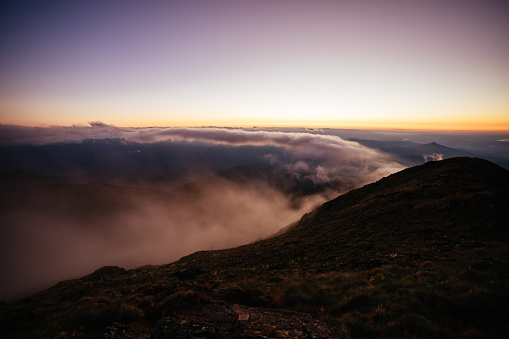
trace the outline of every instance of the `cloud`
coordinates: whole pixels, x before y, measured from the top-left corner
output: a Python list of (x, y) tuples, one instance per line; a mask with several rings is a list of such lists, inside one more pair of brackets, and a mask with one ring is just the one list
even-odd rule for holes
[(382, 152), (363, 146), (356, 142), (348, 141), (336, 136), (326, 135), (317, 135), (308, 133), (255, 131), (246, 131), (239, 129), (209, 128), (174, 128), (156, 129), (134, 131), (126, 138), (140, 142), (151, 142), (164, 140), (181, 141), (197, 141), (206, 143), (236, 146), (274, 146), (284, 149), (285, 153), (278, 155), (266, 155), (265, 159), (277, 169), (280, 173), (292, 175), (300, 180), (309, 180), (315, 184), (336, 183), (337, 193), (341, 193), (374, 181), (400, 170), (404, 167), (390, 156)]
[(432, 161), (438, 161), (443, 160), (444, 157), (443, 154), (437, 153), (433, 153), (429, 154), (424, 154), (423, 157), (425, 162)]
[(89, 125), (94, 128), (116, 128), (112, 125), (109, 125), (99, 121), (93, 121), (89, 122)]
[(0, 268), (3, 274), (0, 278), (0, 300), (12, 297), (39, 286), (47, 287), (61, 280), (85, 275), (104, 265), (118, 265), (129, 269), (148, 264), (166, 264), (196, 251), (226, 248), (245, 244), (270, 235), (298, 219), (323, 200), (319, 197), (309, 197), (297, 208), (290, 207), (288, 196), (268, 185), (260, 182), (237, 183), (218, 177), (211, 180), (203, 181), (190, 190), (162, 193), (157, 191), (106, 185), (64, 186), (56, 187), (38, 186), (21, 189), (13, 187), (0, 193), (0, 199), (8, 204), (0, 208)]
[(54, 126), (34, 127), (14, 125), (8, 125), (0, 124), (0, 145), (19, 145), (26, 144), (41, 145), (59, 143), (63, 143), (80, 142), (84, 139), (89, 138), (101, 139), (110, 138), (119, 138), (130, 129), (124, 129), (98, 122), (90, 122), (88, 126), (79, 125), (65, 126)]
[[(217, 162), (223, 163), (230, 167), (251, 162), (264, 163), (262, 175), (249, 173), (239, 181), (229, 180), (227, 176), (211, 176), (171, 191), (135, 189), (137, 181), (126, 181), (131, 187), (108, 185), (86, 185), (84, 192), (76, 191), (80, 185), (50, 187), (51, 191), (42, 191), (43, 185), (3, 192), (5, 202), (11, 202), (17, 195), (19, 200), (0, 210), (0, 269), (7, 274), (0, 281), (0, 297), (10, 297), (27, 289), (86, 274), (103, 265), (118, 265), (130, 268), (142, 265), (167, 263), (198, 250), (218, 249), (244, 244), (275, 233), (328, 199), (402, 169), (401, 165), (387, 154), (335, 136), (293, 132), (289, 133), (220, 128), (120, 128), (99, 122), (91, 122), (89, 126), (63, 126), (31, 127), (0, 125), (0, 155), (20, 151), (8, 161), (26, 164), (37, 163), (40, 169), (58, 170), (64, 168), (109, 175), (118, 178), (138, 179), (142, 175), (167, 175), (200, 167), (206, 169), (200, 174), (217, 172)], [(4, 146), (26, 144), (39, 146), (21, 147)], [(27, 189), (36, 190), (20, 197)], [(264, 175), (274, 176), (269, 181)]]
[(214, 145), (266, 147), (267, 146), (281, 148), (285, 154), (266, 154), (264, 159), (281, 171), (290, 172), (297, 177), (308, 179), (315, 183), (323, 183), (335, 180), (342, 180), (344, 187), (342, 191), (351, 189), (373, 181), (404, 168), (392, 157), (382, 152), (363, 146), (356, 142), (344, 140), (337, 136), (306, 133), (261, 131), (246, 131), (241, 129), (223, 128), (120, 128), (96, 121), (87, 126), (74, 125), (67, 127), (60, 126), (32, 127), (0, 125), (0, 144), (28, 144), (73, 143), (109, 138), (121, 139), (123, 143), (132, 143), (149, 144), (161, 142), (181, 142), (188, 143), (197, 142)]

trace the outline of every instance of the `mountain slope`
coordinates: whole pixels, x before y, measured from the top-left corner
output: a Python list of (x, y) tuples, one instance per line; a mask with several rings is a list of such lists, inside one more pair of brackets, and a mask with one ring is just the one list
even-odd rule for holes
[[(213, 337), (224, 338), (249, 331), (251, 336), (285, 337), (284, 309), (298, 312), (291, 315), (293, 321), (309, 322), (302, 314), (307, 313), (333, 327), (340, 337), (423, 337), (506, 338), (509, 330), (506, 320), (509, 301), (509, 171), (484, 160), (472, 158), (454, 158), (410, 168), (338, 197), (306, 215), (286, 233), (251, 244), (226, 250), (197, 252), (169, 265), (143, 267), (126, 271), (120, 268), (106, 267), (80, 279), (66, 281), (21, 302), (1, 305), (2, 337), (68, 337), (72, 336), (95, 337), (124, 328), (142, 337), (148, 335), (159, 321), (154, 334), (182, 332), (195, 325)], [(252, 321), (243, 322), (232, 318), (215, 319), (210, 313), (231, 314), (235, 309), (252, 316)], [(265, 328), (257, 322), (262, 313), (270, 316), (266, 323), (277, 325)], [(305, 338), (310, 328), (289, 328)]]
[[(236, 249), (239, 256), (242, 251), (251, 251), (253, 246), (263, 249), (262, 253), (270, 257), (284, 253), (292, 258), (305, 256), (302, 265), (333, 265), (326, 258), (348, 255), (348, 260), (373, 257), (398, 251), (406, 252), (417, 248), (417, 244), (430, 248), (455, 246), (460, 247), (464, 244), (479, 244), (485, 241), (506, 241), (509, 233), (509, 212), (506, 207), (509, 200), (509, 171), (484, 160), (472, 158), (454, 158), (439, 162), (429, 162), (423, 165), (410, 168), (348, 193), (326, 203), (311, 213), (304, 216), (294, 228), (280, 237)], [(213, 253), (215, 262), (223, 255), (230, 257), (230, 252)], [(245, 254), (247, 261), (255, 261)], [(279, 262), (285, 259), (278, 257)]]

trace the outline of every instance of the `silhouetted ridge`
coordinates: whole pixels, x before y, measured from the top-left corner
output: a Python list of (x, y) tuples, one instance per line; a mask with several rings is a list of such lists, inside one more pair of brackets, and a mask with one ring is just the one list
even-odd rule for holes
[[(453, 158), (440, 161), (432, 161), (422, 165), (409, 168), (339, 197), (325, 204), (313, 212), (313, 216), (323, 218), (331, 212), (340, 213), (348, 213), (345, 215), (366, 214), (376, 216), (383, 212), (393, 215), (400, 214), (414, 214), (418, 212), (425, 212), (431, 216), (437, 217), (444, 212), (451, 218), (450, 212), (458, 212), (467, 208), (469, 214), (477, 211), (483, 214), (490, 212), (504, 212), (504, 206), (497, 198), (507, 198), (507, 193), (509, 189), (509, 171), (497, 165), (485, 160), (474, 158)], [(355, 211), (345, 211), (352, 207)], [(418, 216), (426, 219), (426, 214)], [(476, 205), (484, 202), (486, 206)]]
[[(305, 216), (288, 236), (303, 239), (314, 239), (318, 247), (323, 241), (320, 236), (326, 237), (329, 243), (331, 238), (338, 240), (341, 246), (356, 246), (364, 243), (367, 250), (393, 250), (398, 247), (407, 245), (412, 241), (425, 243), (446, 237), (459, 244), (468, 237), (476, 240), (507, 236), (509, 216), (507, 208), (509, 200), (509, 171), (499, 166), (484, 160), (473, 158), (452, 158), (443, 161), (431, 162), (404, 170), (359, 189), (355, 190), (326, 203), (310, 214)], [(349, 241), (344, 243), (340, 238), (349, 233)], [(356, 235), (357, 241), (352, 241), (352, 233)], [(362, 245), (358, 250), (362, 252)]]
[[(230, 250), (214, 251), (213, 258), (208, 256), (211, 252), (201, 252), (182, 258), (182, 262), (204, 262), (204, 266), (213, 265), (213, 261), (235, 266), (239, 257), (245, 266), (268, 261), (273, 262), (276, 257), (282, 267), (285, 262), (300, 258), (300, 265), (307, 267), (362, 267), (348, 264), (366, 262), (385, 258), (392, 253), (400, 253), (399, 258), (404, 259), (403, 255), (420, 256), (422, 252), (439, 248), (450, 250), (458, 249), (464, 246), (477, 246), (484, 241), (505, 241), (508, 235), (509, 213), (509, 171), (488, 161), (475, 158), (451, 158), (406, 169), (358, 189), (352, 191), (324, 204), (312, 212), (303, 216), (299, 222), (287, 232), (274, 238)], [(339, 262), (331, 259), (340, 257)]]

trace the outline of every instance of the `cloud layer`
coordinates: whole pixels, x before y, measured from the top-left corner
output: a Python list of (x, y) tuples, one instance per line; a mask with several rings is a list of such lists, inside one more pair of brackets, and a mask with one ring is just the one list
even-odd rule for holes
[[(122, 183), (130, 186), (95, 185), (37, 185), (6, 188), (0, 196), (3, 202), (0, 209), (1, 269), (5, 274), (0, 280), (1, 298), (8, 298), (29, 289), (85, 274), (103, 265), (118, 265), (130, 268), (142, 265), (167, 263), (198, 250), (218, 249), (244, 244), (275, 233), (327, 199), (400, 170), (402, 166), (386, 154), (334, 136), (218, 128), (119, 128), (99, 122), (92, 122), (89, 126), (51, 127), (28, 127), (0, 125), (0, 155), (9, 162), (9, 166), (46, 174), (68, 174), (73, 177), (104, 178), (103, 183)], [(163, 188), (165, 171), (171, 178), (179, 172), (192, 172), (202, 174), (200, 179), (175, 190), (163, 191), (131, 186), (146, 186), (139, 178), (143, 174), (159, 178), (154, 187)], [(218, 175), (212, 173), (237, 165), (246, 166)]]
[(350, 182), (348, 189), (373, 181), (402, 169), (402, 165), (386, 154), (361, 145), (355, 142), (344, 140), (336, 136), (305, 133), (292, 133), (261, 131), (247, 131), (239, 129), (211, 128), (121, 128), (99, 122), (90, 122), (90, 126), (71, 126), (29, 127), (5, 125), (0, 125), (0, 144), (31, 144), (40, 145), (56, 143), (71, 143), (81, 142), (85, 139), (89, 140), (111, 138), (120, 139), (124, 142), (147, 144), (162, 142), (198, 142), (212, 145), (247, 146), (261, 147), (270, 146), (283, 149), (285, 153), (283, 157), (279, 154), (265, 154), (264, 159), (282, 170), (291, 172), (300, 177), (309, 179), (316, 183), (324, 183), (341, 178), (345, 183)]
[(80, 185), (37, 187), (11, 187), (0, 193), (0, 200), (4, 203), (0, 210), (0, 271), (0, 300), (17, 296), (38, 287), (47, 287), (61, 280), (78, 277), (87, 274), (104, 265), (115, 265), (132, 268), (148, 264), (166, 264), (196, 251), (226, 248), (245, 244), (273, 234), (290, 223), (297, 220), (322, 200), (318, 197), (309, 197), (297, 208), (290, 207), (287, 196), (262, 182), (235, 183), (219, 177), (200, 183), (191, 189), (174, 192), (161, 192), (139, 188), (105, 185)]

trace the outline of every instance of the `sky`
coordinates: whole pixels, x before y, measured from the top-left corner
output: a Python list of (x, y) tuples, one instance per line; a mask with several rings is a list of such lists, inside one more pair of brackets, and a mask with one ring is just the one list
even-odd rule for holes
[(389, 128), (463, 130), (509, 130), (509, 5), (495, 0), (389, 1), (193, 1), (35, 1), (2, 1), (0, 12), (0, 123), (26, 126), (87, 124), (91, 120), (118, 126), (142, 127), (153, 126), (293, 126)]

